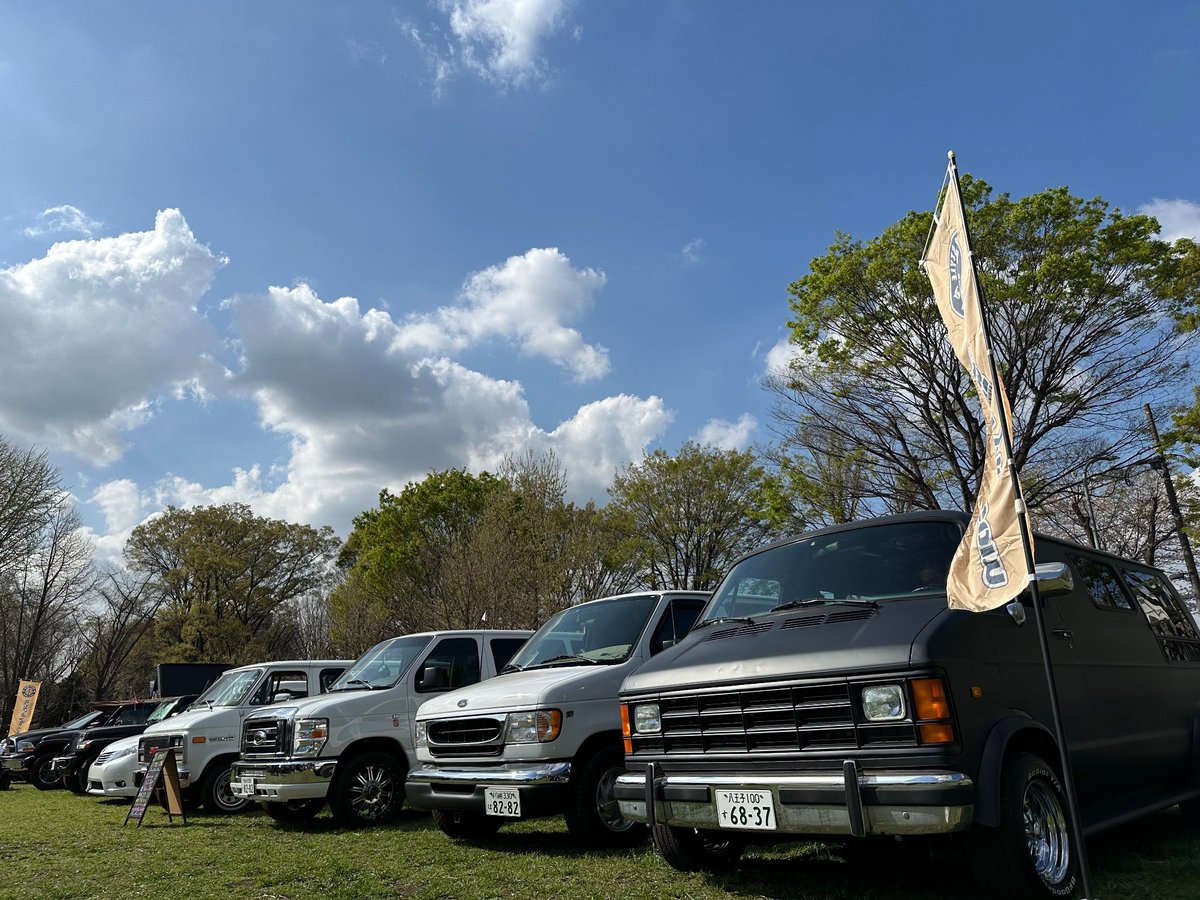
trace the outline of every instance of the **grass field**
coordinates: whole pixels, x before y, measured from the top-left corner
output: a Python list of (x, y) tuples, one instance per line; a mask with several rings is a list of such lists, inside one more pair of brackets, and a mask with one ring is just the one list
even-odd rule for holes
[[(391, 828), (363, 831), (340, 830), (325, 812), (304, 828), (280, 827), (258, 811), (228, 818), (197, 812), (171, 824), (158, 808), (148, 809), (143, 827), (121, 826), (129, 804), (56, 791), (43, 793), (20, 783), (0, 795), (0, 898), (277, 898), (283, 900), (385, 897), (645, 898), (830, 898), (834, 900), (972, 898), (976, 893), (963, 863), (951, 852), (930, 854), (913, 847), (801, 844), (750, 850), (736, 872), (719, 876), (685, 875), (668, 868), (649, 847), (627, 852), (585, 852), (576, 847), (557, 820), (510, 825), (480, 847), (458, 844), (445, 838), (425, 815), (406, 811)], [(1175, 809), (1089, 841), (1095, 893), (1103, 899), (1200, 898), (1200, 835), (1186, 827)]]

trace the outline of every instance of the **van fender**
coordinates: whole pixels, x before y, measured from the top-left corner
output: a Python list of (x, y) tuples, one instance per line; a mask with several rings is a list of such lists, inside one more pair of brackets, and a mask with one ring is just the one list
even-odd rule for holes
[[(980, 760), (976, 782), (976, 793), (974, 813), (974, 823), (990, 827), (998, 827), (1000, 823), (1000, 803), (1001, 781), (1004, 760), (1015, 739), (1027, 749), (1034, 750), (1045, 757), (1048, 748), (1057, 748), (1053, 735), (1040, 722), (1021, 712), (1015, 711), (1012, 715), (999, 719), (989, 731)], [(1057, 771), (1059, 763), (1057, 749), (1044, 761)]]

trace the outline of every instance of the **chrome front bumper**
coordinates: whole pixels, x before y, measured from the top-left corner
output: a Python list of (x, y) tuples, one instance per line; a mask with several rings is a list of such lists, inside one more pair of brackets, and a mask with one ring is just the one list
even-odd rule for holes
[(34, 753), (9, 753), (0, 757), (0, 764), (5, 769), (11, 772), (24, 774), (27, 770), (27, 763), (34, 757)]
[(305, 799), (321, 799), (327, 796), (337, 763), (337, 758), (297, 761), (287, 760), (281, 761), (241, 760), (233, 764), (231, 772), (231, 791), (236, 796), (252, 800), (271, 802), (282, 802)]
[(520, 792), (521, 818), (533, 818), (562, 813), (567, 799), (566, 788), (572, 769), (571, 761), (531, 762), (469, 768), (450, 768), (428, 765), (415, 769), (408, 774), (405, 787), (407, 799), (412, 806), (421, 809), (449, 810), (479, 814), (484, 813), (487, 789), (491, 787), (515, 788)]
[(615, 790), (622, 816), (634, 821), (708, 829), (721, 828), (714, 789), (769, 791), (774, 805), (777, 832), (818, 835), (916, 835), (964, 831), (973, 822), (974, 786), (970, 778), (962, 773), (931, 771), (884, 771), (862, 774), (853, 761), (848, 761), (841, 772), (795, 775), (744, 775), (662, 774), (654, 764), (643, 773), (628, 773), (618, 777)]
[(571, 761), (555, 762), (510, 764), (496, 767), (481, 767), (469, 769), (447, 768), (436, 766), (425, 766), (413, 770), (406, 776), (409, 783), (472, 784), (509, 787), (514, 786), (518, 787), (565, 783), (570, 779)]

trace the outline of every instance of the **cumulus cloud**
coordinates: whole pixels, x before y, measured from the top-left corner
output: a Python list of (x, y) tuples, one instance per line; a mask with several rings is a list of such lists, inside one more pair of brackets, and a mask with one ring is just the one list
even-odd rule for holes
[(684, 245), (681, 251), (681, 257), (686, 264), (693, 265), (699, 263), (702, 259), (701, 255), (705, 245), (705, 241), (701, 238), (695, 238)]
[(444, 307), (431, 315), (411, 317), (396, 334), (394, 341), (399, 350), (438, 353), (458, 351), (472, 344), (492, 338), (511, 340), (527, 355), (543, 357), (570, 371), (578, 382), (604, 377), (610, 367), (606, 348), (585, 343), (579, 332), (565, 324), (581, 317), (592, 306), (595, 293), (605, 284), (606, 276), (596, 269), (573, 269), (569, 259), (556, 248), (534, 249), (474, 274), (466, 281), (456, 305)]
[(0, 379), (0, 429), (34, 443), (53, 445), (99, 465), (119, 458), (125, 449), (123, 433), (152, 417), (157, 399), (220, 376), (212, 355), (218, 340), (196, 307), (224, 260), (197, 241), (178, 209), (158, 212), (154, 230), (95, 240), (78, 240), (55, 243), (44, 257), (0, 271), (0, 357), (7, 372), (21, 375)]
[[(565, 28), (569, 3), (565, 0), (437, 0), (437, 8), (448, 17), (448, 36), (443, 46), (425, 35), (411, 22), (401, 22), (401, 27), (426, 58), (434, 73), (435, 91), (439, 92), (443, 83), (459, 71), (472, 72), (505, 88), (546, 83), (549, 67), (544, 55), (544, 43)], [(575, 28), (572, 33), (577, 40), (581, 31)]]
[(777, 341), (767, 352), (765, 358), (765, 375), (769, 376), (775, 374), (785, 374), (789, 368), (793, 360), (804, 355), (801, 349), (790, 341), (788, 337), (784, 336)]
[[(382, 310), (362, 311), (354, 297), (324, 302), (307, 284), (291, 288), (272, 287), (265, 295), (239, 296), (228, 301), (240, 339), (241, 367), (232, 384), (254, 397), (263, 426), (288, 437), (292, 452), (283, 483), (266, 487), (256, 472), (247, 469), (226, 488), (211, 489), (179, 480), (163, 485), (163, 497), (180, 502), (217, 502), (218, 491), (251, 504), (263, 515), (332, 525), (344, 531), (353, 515), (374, 504), (380, 486), (397, 490), (433, 470), (461, 466), (473, 471), (496, 468), (506, 454), (554, 450), (569, 472), (572, 495), (582, 498), (603, 491), (614, 471), (661, 435), (672, 416), (659, 398), (611, 397), (584, 406), (549, 432), (534, 424), (521, 384), (475, 372), (411, 339), (411, 323), (396, 322)], [(489, 275), (480, 290), (492, 298), (496, 280)], [(481, 326), (482, 333), (492, 334), (492, 326)]]
[(1200, 203), (1180, 199), (1170, 200), (1157, 198), (1137, 208), (1139, 213), (1152, 216), (1157, 219), (1162, 227), (1160, 236), (1163, 240), (1172, 241), (1185, 237), (1200, 242)]
[(38, 237), (51, 234), (73, 233), (91, 237), (94, 231), (103, 225), (102, 222), (90, 219), (83, 211), (73, 205), (62, 205), (49, 208), (40, 213), (35, 223), (22, 230), (27, 237)]
[(693, 441), (702, 446), (709, 446), (724, 450), (743, 449), (749, 445), (751, 436), (758, 426), (758, 420), (751, 414), (745, 413), (735, 422), (712, 418), (692, 437)]

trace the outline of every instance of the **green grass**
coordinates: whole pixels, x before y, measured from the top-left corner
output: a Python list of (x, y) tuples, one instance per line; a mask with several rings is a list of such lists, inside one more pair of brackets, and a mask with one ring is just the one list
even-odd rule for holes
[[(657, 898), (829, 898), (833, 900), (952, 900), (977, 896), (963, 862), (951, 852), (922, 853), (918, 847), (865, 844), (796, 844), (750, 850), (735, 873), (717, 876), (687, 875), (673, 871), (648, 847), (626, 852), (586, 852), (576, 847), (558, 820), (512, 824), (478, 847), (451, 842), (424, 815), (406, 811), (394, 826), (354, 832), (336, 827), (325, 812), (306, 827), (280, 827), (258, 811), (229, 818), (198, 812), (172, 824), (158, 808), (149, 808), (142, 828), (122, 825), (129, 803), (73, 795), (64, 791), (42, 792), (20, 783), (0, 796), (0, 898), (222, 898), (273, 898), (291, 900), (382, 897)], [(1128, 897), (1192, 900), (1200, 895), (1200, 834), (1186, 827), (1175, 809), (1089, 841), (1095, 893), (1106, 900)]]

